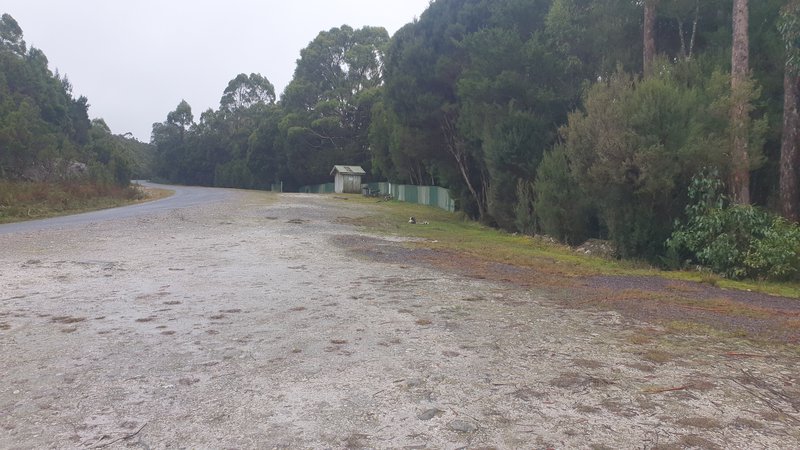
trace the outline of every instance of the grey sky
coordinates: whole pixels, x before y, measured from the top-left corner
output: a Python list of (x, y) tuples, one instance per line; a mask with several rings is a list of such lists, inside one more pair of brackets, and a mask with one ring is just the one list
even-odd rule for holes
[(75, 96), (84, 95), (90, 100), (90, 118), (103, 117), (114, 133), (132, 132), (140, 141), (149, 141), (152, 123), (165, 120), (167, 114), (184, 98), (188, 101), (196, 118), (207, 108), (216, 108), (227, 83), (239, 73), (259, 72), (273, 82), (279, 95), (291, 79), (299, 53), (320, 31), (347, 24), (356, 28), (366, 25), (385, 27), (390, 34), (420, 15), (427, 7), (430, 0), (295, 0), (279, 1), (237, 0), (216, 1), (198, 0), (147, 0), (125, 1), (103, 0), (3, 0), (0, 12), (12, 15), (20, 23), (27, 43), (44, 51), (52, 69), (67, 75), (72, 83)]

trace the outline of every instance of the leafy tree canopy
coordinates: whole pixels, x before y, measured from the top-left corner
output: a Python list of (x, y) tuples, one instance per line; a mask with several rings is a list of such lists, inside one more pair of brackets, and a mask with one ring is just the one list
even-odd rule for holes
[(0, 19), (0, 178), (20, 180), (52, 181), (79, 175), (66, 169), (79, 163), (92, 168), (87, 175), (97, 181), (127, 185), (131, 172), (126, 168), (129, 146), (124, 144), (125, 140), (115, 143), (110, 131), (102, 120), (93, 122), (88, 119), (89, 100), (82, 96), (75, 98), (72, 93), (72, 86), (67, 77), (50, 71), (46, 55), (39, 49), (26, 47), (21, 27), (12, 16), (4, 13)]

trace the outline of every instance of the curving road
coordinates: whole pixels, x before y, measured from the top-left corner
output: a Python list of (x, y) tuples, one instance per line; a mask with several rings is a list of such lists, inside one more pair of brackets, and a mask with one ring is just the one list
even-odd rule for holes
[(144, 187), (167, 189), (174, 191), (174, 195), (163, 199), (129, 206), (107, 209), (85, 213), (38, 220), (28, 221), (0, 225), (0, 235), (14, 233), (26, 233), (44, 230), (66, 229), (95, 223), (128, 218), (207, 204), (231, 199), (234, 191), (224, 189), (165, 185), (146, 182), (138, 182)]

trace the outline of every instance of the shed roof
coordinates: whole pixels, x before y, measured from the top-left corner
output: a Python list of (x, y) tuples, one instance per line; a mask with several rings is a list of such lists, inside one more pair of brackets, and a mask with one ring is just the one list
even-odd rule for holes
[(355, 166), (335, 165), (332, 170), (330, 174), (332, 175), (336, 173), (339, 173), (347, 175), (365, 175), (366, 173), (363, 168), (359, 166)]

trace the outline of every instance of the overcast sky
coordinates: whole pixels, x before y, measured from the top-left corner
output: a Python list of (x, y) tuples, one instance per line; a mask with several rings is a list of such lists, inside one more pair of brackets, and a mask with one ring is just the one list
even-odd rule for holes
[(67, 75), (74, 87), (74, 96), (84, 95), (90, 100), (90, 118), (104, 118), (115, 134), (132, 132), (137, 139), (148, 142), (153, 122), (162, 122), (182, 99), (186, 99), (192, 107), (196, 119), (207, 108), (216, 109), (227, 83), (239, 73), (261, 73), (273, 83), (279, 95), (291, 79), (299, 53), (321, 31), (346, 24), (356, 28), (368, 25), (385, 27), (390, 35), (423, 13), (430, 0), (232, 0), (220, 1), (198, 0), (148, 0), (126, 1), (100, 0), (2, 0), (0, 14), (8, 13), (18, 21), (27, 43), (44, 51), (52, 69)]

